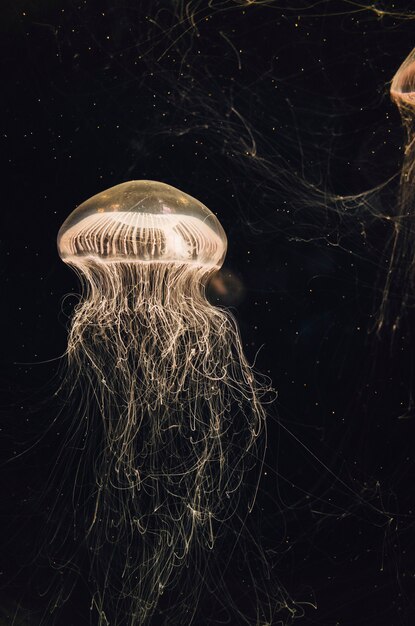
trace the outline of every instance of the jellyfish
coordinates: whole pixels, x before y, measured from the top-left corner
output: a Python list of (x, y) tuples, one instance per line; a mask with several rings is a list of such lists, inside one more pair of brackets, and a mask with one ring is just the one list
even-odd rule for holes
[(404, 148), (404, 156), (401, 174), (400, 185), (399, 208), (399, 216), (404, 223), (412, 220), (412, 207), (414, 195), (415, 171), (415, 70), (415, 50), (414, 48), (396, 72), (391, 84), (390, 92), (392, 100), (397, 106), (399, 110), (406, 134)]
[(396, 72), (391, 83), (390, 94), (392, 100), (398, 108), (404, 128), (405, 134), (402, 166), (400, 176), (399, 188), (395, 214), (387, 217), (392, 226), (392, 232), (387, 252), (387, 266), (386, 281), (381, 300), (378, 330), (391, 318), (391, 325), (393, 333), (400, 327), (404, 311), (414, 306), (415, 283), (414, 279), (415, 259), (413, 242), (415, 234), (413, 226), (413, 207), (415, 196), (415, 59), (415, 48), (403, 62)]
[[(66, 360), (70, 391), (79, 390), (74, 415), (77, 446), (82, 452), (73, 489), (74, 522), (88, 550), (91, 606), (95, 607), (98, 625), (110, 624), (133, 626), (149, 623), (165, 589), (176, 589), (182, 570), (202, 572), (205, 555), (212, 553), (218, 529), (233, 516), (242, 502), (251, 511), (258, 481), (249, 479), (249, 497), (242, 497), (247, 476), (261, 462), (265, 430), (264, 385), (245, 358), (236, 320), (229, 311), (213, 306), (205, 296), (207, 281), (222, 265), (227, 249), (226, 235), (216, 216), (197, 199), (165, 183), (143, 180), (125, 182), (96, 195), (75, 208), (60, 228), (57, 241), (60, 258), (76, 272), (82, 284), (82, 295), (70, 322)], [(185, 593), (180, 582), (175, 613)], [(191, 623), (189, 614), (178, 623)]]

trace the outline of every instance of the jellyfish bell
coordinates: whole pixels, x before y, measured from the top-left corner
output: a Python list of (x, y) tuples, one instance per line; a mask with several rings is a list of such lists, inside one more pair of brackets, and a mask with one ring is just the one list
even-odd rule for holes
[(216, 216), (203, 204), (191, 196), (169, 185), (156, 181), (138, 180), (119, 184), (92, 197), (76, 208), (64, 222), (58, 234), (58, 250), (63, 262), (78, 266), (90, 262), (111, 263), (118, 262), (195, 264), (210, 270), (217, 269), (222, 265), (227, 249), (226, 235)]
[(398, 107), (411, 108), (415, 108), (415, 50), (412, 50), (411, 52), (401, 65), (395, 74), (392, 81), (390, 91), (391, 97)]
[(410, 154), (403, 166), (403, 175), (406, 176), (408, 167), (413, 168), (414, 154), (413, 156), (414, 147), (413, 143), (414, 131), (415, 105), (415, 49), (413, 49), (406, 58), (396, 72), (391, 82), (390, 93), (391, 98), (398, 108), (406, 133), (405, 157), (408, 157), (408, 152)]

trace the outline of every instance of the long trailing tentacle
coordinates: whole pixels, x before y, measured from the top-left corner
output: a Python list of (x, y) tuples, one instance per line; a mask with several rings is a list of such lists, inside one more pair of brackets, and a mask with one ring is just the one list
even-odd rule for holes
[[(190, 563), (199, 564), (201, 552), (213, 546), (220, 523), (230, 518), (237, 509), (246, 472), (257, 462), (265, 417), (261, 396), (263, 391), (244, 355), (236, 322), (228, 312), (212, 306), (205, 297), (206, 268), (166, 263), (95, 263), (81, 267), (85, 294), (75, 313), (69, 334), (68, 355), (69, 368), (83, 390), (84, 462), (93, 466), (91, 471), (81, 473), (88, 480), (75, 486), (75, 510), (91, 554), (91, 578), (94, 588), (94, 604), (100, 616), (99, 624), (115, 623), (109, 618), (117, 614), (117, 625), (135, 626), (148, 622), (165, 587), (173, 585), (181, 568)], [(255, 495), (255, 483), (251, 488), (251, 497)]]

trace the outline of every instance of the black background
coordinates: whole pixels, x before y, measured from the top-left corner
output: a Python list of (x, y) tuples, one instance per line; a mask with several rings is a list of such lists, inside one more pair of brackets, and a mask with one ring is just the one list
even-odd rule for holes
[[(47, 477), (49, 451), (59, 445), (60, 425), (53, 422), (54, 377), (66, 343), (66, 323), (76, 298), (65, 294), (79, 293), (76, 277), (57, 257), (55, 236), (62, 222), (77, 204), (101, 190), (129, 179), (152, 179), (169, 183), (198, 198), (217, 214), (229, 237), (229, 250), (223, 274), (227, 296), (211, 290), (212, 300), (231, 305), (240, 325), (246, 353), (258, 370), (270, 376), (279, 398), (270, 409), (268, 453), (253, 518), (272, 562), (271, 578), (291, 597), (292, 614), (285, 608), (272, 622), (328, 625), (410, 625), (415, 621), (414, 470), (415, 429), (412, 408), (412, 356), (415, 346), (409, 309), (397, 333), (386, 323), (382, 333), (375, 333), (377, 309), (382, 294), (390, 231), (385, 215), (393, 215), (404, 139), (399, 115), (388, 96), (388, 82), (414, 45), (415, 22), (410, 3), (376, 3), (372, 6), (348, 2), (215, 2), (63, 1), (8, 2), (1, 8), (2, 126), (3, 187), (1, 217), (1, 379), (3, 427), (2, 596), (0, 624), (11, 624), (17, 606), (22, 606), (17, 623), (38, 625), (47, 601), (31, 583), (32, 551), (45, 522), (37, 501)], [(89, 611), (81, 593), (75, 594), (59, 624), (88, 624)], [(228, 584), (238, 600), (253, 592), (230, 574)]]

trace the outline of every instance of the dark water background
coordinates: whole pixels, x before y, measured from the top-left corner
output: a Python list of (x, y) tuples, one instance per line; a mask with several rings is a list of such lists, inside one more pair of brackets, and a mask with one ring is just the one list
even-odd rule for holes
[[(53, 398), (57, 360), (65, 350), (67, 317), (76, 299), (65, 294), (80, 292), (75, 275), (58, 259), (55, 241), (59, 226), (76, 205), (103, 189), (126, 180), (145, 178), (167, 182), (195, 196), (217, 214), (229, 237), (229, 251), (225, 264), (225, 295), (212, 291), (211, 297), (234, 307), (249, 359), (273, 380), (279, 398), (270, 411), (268, 452), (254, 516), (261, 543), (274, 565), (270, 575), (297, 603), (310, 602), (298, 624), (395, 626), (415, 623), (415, 560), (413, 362), (415, 343), (410, 309), (396, 334), (387, 326), (379, 336), (374, 331), (377, 307), (383, 288), (390, 228), (384, 216), (394, 213), (404, 137), (398, 113), (388, 96), (388, 82), (415, 43), (415, 24), (410, 3), (375, 3), (376, 8), (348, 2), (286, 3), (200, 2), (43, 2), (8, 2), (1, 8), (2, 128), (3, 185), (0, 234), (1, 326), (1, 378), (4, 460), (19, 457), (3, 467), (1, 624), (10, 624), (17, 604), (24, 602), (17, 623), (38, 625), (49, 578), (46, 567), (39, 569), (34, 585), (26, 564), (46, 521), (36, 503), (48, 476), (50, 451), (59, 445), (59, 422), (47, 431), (29, 455), (18, 456), (43, 434), (54, 418)], [(87, 624), (85, 592), (80, 585), (68, 605), (62, 626)], [(226, 583), (242, 607), (253, 591), (231, 570)], [(215, 612), (208, 594), (201, 597), (201, 625), (204, 611)], [(331, 202), (334, 195), (351, 196), (353, 208)], [(290, 624), (287, 610), (279, 618)], [(317, 203), (314, 189), (322, 191)], [(370, 196), (357, 197), (372, 188)]]

